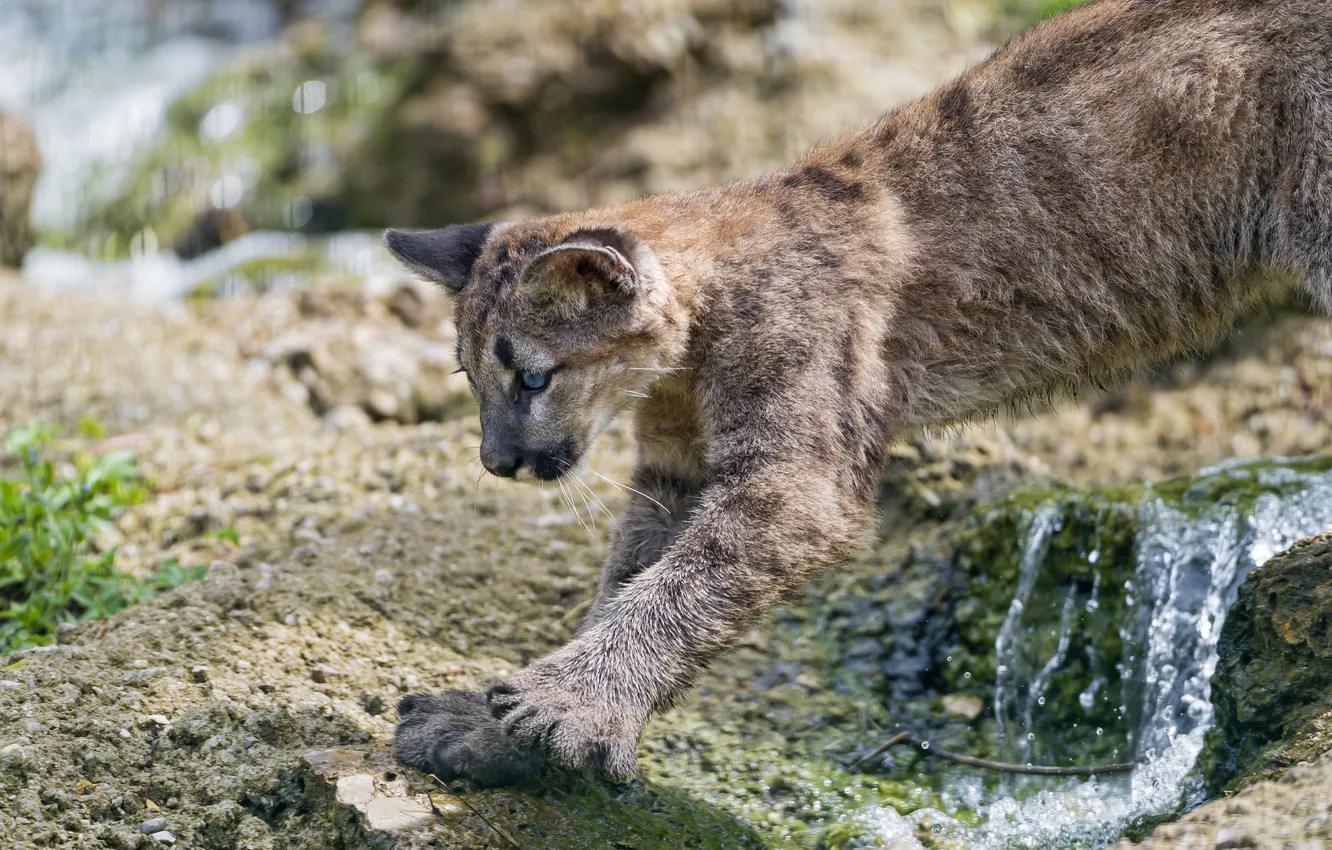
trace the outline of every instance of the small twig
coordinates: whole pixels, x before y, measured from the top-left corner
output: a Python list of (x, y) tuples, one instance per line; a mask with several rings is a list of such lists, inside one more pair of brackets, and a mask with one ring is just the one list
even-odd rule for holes
[[(483, 821), (485, 825), (499, 836), (511, 847), (521, 849), (519, 844), (511, 837), (488, 819), (463, 796), (455, 791), (431, 772), (429, 777), (456, 797), (466, 808)], [(430, 803), (432, 810), (439, 816), (443, 817), (435, 806), (432, 799)]]
[(983, 759), (952, 752), (942, 748), (935, 747), (908, 733), (898, 733), (870, 752), (854, 761), (849, 767), (854, 768), (867, 761), (881, 755), (896, 746), (906, 744), (920, 746), (923, 754), (970, 766), (993, 771), (1032, 775), (1061, 776), (1090, 776), (1130, 772), (1137, 766), (1133, 763), (1125, 763), (1089, 766), (1072, 766), (1066, 767), (1017, 764)]

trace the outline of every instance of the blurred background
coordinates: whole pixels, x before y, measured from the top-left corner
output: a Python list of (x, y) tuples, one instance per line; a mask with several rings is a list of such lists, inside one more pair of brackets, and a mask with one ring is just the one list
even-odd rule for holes
[(1070, 0), (603, 0), (116, 0), (8, 0), (0, 32), (0, 92), (7, 264), (25, 263), (29, 279), (47, 286), (116, 288), (144, 300), (293, 285), (297, 271), (319, 277), (364, 276), (381, 258), (370, 237), (328, 238), (394, 226), (434, 226), (486, 217), (514, 216), (618, 202), (646, 193), (720, 182), (778, 166), (818, 141), (864, 122), (983, 56), (990, 44)]

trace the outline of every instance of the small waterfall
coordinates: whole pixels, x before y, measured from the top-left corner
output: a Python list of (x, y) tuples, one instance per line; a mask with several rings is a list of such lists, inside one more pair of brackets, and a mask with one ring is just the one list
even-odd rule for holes
[[(1124, 589), (1128, 616), (1119, 626), (1124, 656), (1112, 677), (1091, 677), (1076, 700), (1089, 713), (1098, 700), (1119, 694), (1121, 729), (1113, 730), (1128, 747), (1114, 760), (1138, 762), (1132, 774), (1076, 780), (1005, 780), (978, 795), (977, 785), (964, 785), (955, 795), (957, 804), (977, 810), (985, 820), (970, 827), (931, 809), (905, 817), (910, 823), (927, 813), (935, 827), (971, 850), (1006, 850), (1010, 848), (1098, 848), (1112, 842), (1135, 818), (1163, 813), (1201, 802), (1201, 786), (1192, 770), (1214, 716), (1209, 683), (1218, 661), (1217, 645), (1227, 611), (1247, 573), (1302, 539), (1332, 528), (1332, 472), (1318, 462), (1278, 460), (1229, 464), (1204, 470), (1181, 492), (1148, 489), (1135, 508), (1137, 523), (1131, 578)], [(1041, 600), (1033, 597), (1051, 558), (1052, 541), (1061, 529), (1063, 507), (1056, 498), (1030, 510), (1023, 532), (1020, 570), (1013, 598), (995, 642), (996, 672), (993, 702), (1002, 758), (1030, 761), (1052, 757), (1033, 748), (1050, 681), (1070, 659), (1069, 646), (1079, 627), (1079, 611), (1092, 613), (1114, 589), (1102, 587), (1099, 569), (1089, 592), (1066, 589), (1054, 627), (1050, 600), (1045, 600), (1045, 621), (1039, 625), (1024, 618)], [(1093, 547), (1081, 557), (1096, 570), (1101, 548)]]
[(1234, 464), (1205, 470), (1200, 476), (1200, 485), (1223, 476), (1237, 482), (1254, 479), (1259, 486), (1284, 492), (1263, 492), (1246, 511), (1224, 504), (1195, 516), (1158, 498), (1146, 500), (1139, 511), (1142, 521), (1134, 583), (1140, 626), (1132, 643), (1143, 648), (1134, 675), (1142, 684), (1142, 700), (1129, 719), (1134, 729), (1134, 760), (1150, 764), (1173, 752), (1184, 768), (1178, 782), (1188, 804), (1196, 803), (1200, 789), (1185, 781), (1213, 719), (1210, 682), (1218, 661), (1217, 646), (1227, 612), (1249, 572), (1300, 540), (1332, 528), (1332, 473), (1306, 474), (1287, 468)]
[[(1044, 564), (1051, 536), (1058, 528), (1061, 514), (1054, 503), (1044, 503), (1036, 508), (1027, 529), (1016, 591), (998, 635), (995, 646), (996, 664), (996, 680), (993, 703), (1000, 741), (1007, 741), (1009, 720), (1012, 713), (1010, 707), (1018, 698), (1017, 679), (1021, 672), (1019, 653), (1025, 644), (1020, 627), (1041, 569)], [(1030, 747), (1023, 736), (1020, 740), (1023, 761), (1030, 756)], [(1029, 721), (1030, 710), (1025, 713)]]

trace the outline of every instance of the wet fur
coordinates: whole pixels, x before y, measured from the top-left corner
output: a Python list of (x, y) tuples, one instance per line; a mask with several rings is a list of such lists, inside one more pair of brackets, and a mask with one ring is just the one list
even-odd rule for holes
[[(578, 457), (614, 413), (633, 409), (639, 446), (634, 498), (617, 529), (593, 610), (573, 642), (487, 691), (488, 705), (504, 734), (479, 714), (444, 711), (426, 727), (434, 703), (415, 704), (399, 731), (403, 761), (492, 783), (514, 778), (476, 753), (429, 745), (422, 733), (453, 742), (472, 725), (481, 728), (497, 765), (517, 765), (511, 747), (620, 779), (634, 775), (636, 744), (646, 721), (688, 691), (705, 665), (811, 575), (843, 560), (868, 528), (885, 449), (907, 428), (955, 423), (1208, 343), (1255, 305), (1294, 280), (1332, 311), (1332, 4), (1323, 0), (1097, 0), (1045, 23), (938, 91), (770, 175), (714, 189), (655, 197), (618, 207), (494, 225), (433, 249), (398, 246), (408, 264), (456, 288), (460, 353), (481, 403), (483, 430), (508, 429), (532, 442), (565, 440)], [(504, 392), (513, 371), (493, 356), (500, 335), (510, 343), (512, 359), (564, 366), (569, 374), (522, 416)], [(477, 257), (465, 276), (429, 269), (431, 252)]]

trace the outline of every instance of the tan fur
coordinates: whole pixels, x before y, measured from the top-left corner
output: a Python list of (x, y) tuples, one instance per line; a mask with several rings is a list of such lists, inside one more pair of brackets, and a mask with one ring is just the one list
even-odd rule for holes
[[(636, 743), (646, 720), (688, 689), (704, 665), (813, 573), (842, 561), (868, 524), (885, 448), (908, 427), (954, 423), (1032, 396), (1045, 396), (1210, 341), (1283, 283), (1299, 279), (1322, 305), (1332, 309), (1332, 4), (1322, 0), (1100, 0), (1047, 22), (937, 92), (773, 174), (715, 189), (650, 198), (626, 205), (461, 231), (390, 237), (407, 263), (458, 290), (460, 357), (476, 387), (482, 419), (493, 455), (560, 445), (572, 464), (616, 412), (634, 411), (640, 451), (634, 498), (616, 534), (593, 612), (573, 642), (488, 691), (507, 740), (568, 766), (594, 765), (616, 778), (634, 773)], [(519, 351), (517, 369), (562, 368), (539, 395), (514, 394), (514, 364), (500, 365), (494, 353), (501, 337)], [(446, 768), (451, 750), (419, 736), (405, 719), (398, 745), (405, 761)], [(461, 272), (429, 260), (465, 257)], [(558, 262), (533, 260), (558, 247)]]

